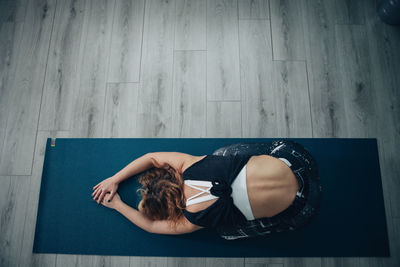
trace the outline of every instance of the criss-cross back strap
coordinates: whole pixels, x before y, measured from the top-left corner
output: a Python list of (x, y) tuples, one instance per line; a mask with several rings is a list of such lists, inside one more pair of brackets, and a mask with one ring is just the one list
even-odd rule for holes
[[(212, 183), (209, 181), (189, 180), (185, 180), (185, 184), (193, 188), (200, 190), (201, 192), (198, 193), (194, 195), (187, 199), (186, 206), (187, 206), (207, 201), (213, 199), (217, 198), (219, 197), (212, 195), (210, 192), (211, 187), (212, 189)], [(204, 196), (196, 198), (198, 196), (205, 193), (210, 193), (209, 195)], [(204, 186), (209, 188), (205, 189), (196, 186)]]

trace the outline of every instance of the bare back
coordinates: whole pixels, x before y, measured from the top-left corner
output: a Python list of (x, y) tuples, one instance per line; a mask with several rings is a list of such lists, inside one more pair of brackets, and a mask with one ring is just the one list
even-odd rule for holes
[[(280, 160), (271, 156), (265, 155), (252, 156), (247, 163), (246, 170), (247, 168), (246, 179), (247, 191), (251, 208), (255, 218), (271, 217), (288, 208), (295, 198), (297, 191), (299, 187), (297, 179), (291, 169), (284, 163)], [(198, 212), (208, 207), (219, 199), (213, 199), (211, 200), (195, 204), (187, 207), (188, 212)], [(184, 184), (184, 194), (186, 199), (200, 192), (199, 190), (190, 187)], [(193, 156), (192, 160), (186, 161), (182, 168), (182, 174), (188, 167), (207, 156)]]

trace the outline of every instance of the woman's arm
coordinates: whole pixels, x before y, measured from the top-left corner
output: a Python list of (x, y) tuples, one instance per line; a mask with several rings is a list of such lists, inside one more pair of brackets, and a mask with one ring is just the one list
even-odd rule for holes
[(152, 220), (150, 219), (140, 212), (133, 208), (123, 202), (118, 194), (115, 194), (115, 197), (110, 201), (110, 194), (107, 194), (101, 204), (105, 206), (116, 210), (133, 223), (144, 230), (150, 233), (169, 234), (181, 234), (190, 233), (203, 228), (203, 227), (195, 225), (191, 223), (183, 216), (179, 219), (178, 225), (175, 229), (170, 226), (170, 221), (166, 220)]
[(178, 224), (176, 228), (172, 228), (168, 220), (152, 220), (146, 217), (145, 215), (133, 208), (121, 201), (118, 205), (116, 205), (115, 209), (133, 223), (144, 230), (150, 233), (165, 234), (175, 235), (189, 233), (193, 232), (200, 229), (205, 228), (190, 223), (183, 215), (180, 220), (180, 224)]
[(114, 181), (118, 184), (124, 180), (136, 174), (144, 171), (153, 167), (161, 167), (168, 163), (172, 167), (177, 171), (180, 172), (185, 162), (192, 160), (193, 156), (189, 154), (178, 152), (150, 152), (133, 161), (113, 176)]
[(133, 223), (140, 227), (141, 228), (149, 232), (151, 231), (151, 229), (153, 221), (145, 216), (145, 215), (124, 203), (121, 199), (118, 193), (116, 193), (114, 197), (111, 200), (111, 194), (106, 194), (104, 198), (101, 202), (101, 204), (109, 208), (113, 209), (117, 211), (123, 215)]
[(111, 200), (117, 191), (119, 183), (128, 178), (136, 174), (153, 167), (153, 163), (148, 153), (136, 159), (129, 164), (120, 171), (112, 176), (102, 181), (93, 187), (94, 192), (92, 194), (93, 199), (100, 204), (103, 200), (105, 194), (109, 193), (111, 194), (110, 198)]
[(94, 192), (92, 193), (93, 199), (97, 201), (100, 205), (106, 193), (111, 193), (111, 200), (116, 193), (118, 186), (118, 184), (124, 180), (136, 174), (144, 171), (153, 167), (160, 168), (167, 164), (174, 168), (178, 173), (182, 173), (182, 169), (184, 165), (188, 162), (192, 162), (194, 157), (189, 154), (178, 152), (150, 152), (136, 159), (122, 169), (111, 177), (104, 180), (95, 186), (93, 188)]
[(148, 218), (137, 210), (133, 208), (121, 201), (115, 206), (115, 210), (122, 214), (125, 217), (133, 223), (144, 230), (148, 232), (151, 232), (152, 228), (153, 220), (152, 220)]
[(150, 152), (136, 159), (129, 164), (117, 173), (112, 177), (114, 181), (118, 184), (124, 180), (136, 174), (144, 171), (153, 167), (153, 163), (150, 156)]

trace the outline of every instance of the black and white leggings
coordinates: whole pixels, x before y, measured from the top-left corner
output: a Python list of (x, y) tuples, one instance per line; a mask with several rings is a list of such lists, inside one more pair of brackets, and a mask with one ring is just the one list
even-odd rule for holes
[(291, 230), (295, 230), (307, 224), (310, 220), (317, 212), (319, 208), (321, 197), (321, 188), (319, 180), (318, 169), (316, 161), (306, 149), (300, 144), (291, 140), (278, 140), (271, 143), (240, 143), (220, 148), (213, 153), (215, 155), (259, 155), (264, 154), (279, 158), (285, 162), (292, 170), (299, 182), (299, 189), (294, 200), (290, 206), (280, 213), (272, 217), (261, 218), (247, 221), (246, 223), (241, 225), (220, 227), (216, 229), (219, 235), (224, 239), (231, 240), (261, 236), (274, 233)]

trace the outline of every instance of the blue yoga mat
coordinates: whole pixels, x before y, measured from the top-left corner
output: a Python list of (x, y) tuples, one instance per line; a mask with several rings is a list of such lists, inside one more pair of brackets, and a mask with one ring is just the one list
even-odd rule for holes
[[(183, 235), (168, 235), (148, 233), (130, 222), (120, 214), (93, 201), (91, 195), (93, 186), (102, 180), (113, 175), (135, 159), (149, 152), (164, 151), (177, 151), (194, 155), (212, 154), (218, 148), (239, 142), (273, 142), (277, 138), (148, 138), (114, 139), (56, 139), (53, 147), (51, 138), (48, 138), (44, 162), (33, 251), (35, 253), (149, 256), (190, 257), (376, 257), (389, 256), (389, 248), (376, 139), (326, 139), (286, 138), (300, 143), (313, 155), (318, 164), (320, 180), (323, 190), (322, 200), (319, 212), (307, 226), (302, 229), (249, 239), (239, 239), (230, 241), (220, 238), (214, 230), (206, 229)], [(140, 200), (135, 191), (138, 187), (137, 175), (120, 184), (119, 193), (123, 201), (136, 208)]]

